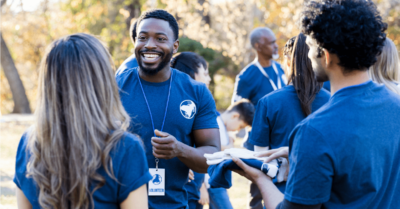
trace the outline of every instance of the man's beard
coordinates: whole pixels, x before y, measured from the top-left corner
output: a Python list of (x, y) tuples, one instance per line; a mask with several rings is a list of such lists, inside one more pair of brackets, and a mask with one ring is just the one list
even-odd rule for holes
[(139, 55), (145, 52), (151, 52), (147, 50), (146, 51), (142, 51), (137, 54), (135, 53), (138, 63), (140, 70), (147, 75), (154, 75), (158, 73), (160, 71), (166, 66), (169, 65), (171, 59), (173, 54), (171, 53), (170, 53), (166, 55), (163, 53), (158, 52), (156, 53), (160, 53), (162, 60), (158, 66), (154, 69), (155, 68), (147, 68), (142, 65), (142, 57), (143, 56)]

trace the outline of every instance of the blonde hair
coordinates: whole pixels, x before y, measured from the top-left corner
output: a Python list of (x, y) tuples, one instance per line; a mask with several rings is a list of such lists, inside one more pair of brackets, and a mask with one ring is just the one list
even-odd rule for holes
[(377, 62), (374, 65), (370, 67), (369, 72), (371, 79), (378, 83), (384, 84), (387, 88), (396, 93), (400, 95), (400, 88), (399, 84), (400, 76), (400, 64), (398, 52), (396, 47), (394, 43), (388, 38), (386, 38), (382, 52), (377, 58)]
[[(105, 178), (96, 172), (102, 165), (109, 176), (115, 180), (110, 157), (110, 152), (121, 138), (129, 123), (129, 118), (121, 103), (116, 82), (114, 78), (114, 68), (110, 55), (101, 42), (91, 35), (80, 33), (61, 38), (53, 42), (48, 48), (41, 64), (40, 73), (38, 103), (35, 115), (35, 125), (30, 133), (28, 149), (32, 154), (28, 164), (28, 175), (34, 179), (39, 189), (39, 203), (42, 208), (54, 208), (61, 209), (72, 208), (76, 209), (94, 207), (92, 195), (94, 191), (105, 184)], [(90, 189), (92, 181), (99, 182), (94, 190)]]

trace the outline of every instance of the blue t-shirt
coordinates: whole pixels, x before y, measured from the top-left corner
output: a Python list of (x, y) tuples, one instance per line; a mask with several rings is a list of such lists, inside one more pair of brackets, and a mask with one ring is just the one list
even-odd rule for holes
[[(269, 147), (270, 149), (274, 149), (289, 145), (289, 135), (296, 125), (306, 117), (303, 112), (300, 105), (300, 100), (299, 100), (295, 89), (293, 85), (288, 85), (265, 96), (258, 101), (258, 107), (254, 116), (252, 130), (250, 134), (249, 141), (251, 144), (262, 147)], [(311, 106), (312, 111), (317, 110), (329, 100), (330, 96), (329, 92), (323, 89), (322, 88), (316, 96)], [(286, 182), (282, 182), (277, 184), (278, 187), (281, 192), (285, 191)]]
[(116, 72), (116, 76), (119, 76), (120, 73), (127, 69), (132, 68), (138, 67), (137, 58), (136, 60), (135, 54), (133, 54), (125, 60), (120, 66), (117, 70)]
[(327, 208), (400, 208), (400, 105), (400, 97), (381, 85), (369, 81), (362, 84), (343, 88), (336, 92), (331, 98), (328, 103), (302, 121), (293, 131), (290, 137), (290, 170), (286, 189), (285, 198), (290, 202), (307, 205), (320, 204)]
[(188, 196), (188, 200), (191, 201), (198, 201), (200, 198), (200, 189), (204, 181), (205, 175), (205, 174), (194, 172), (194, 177), (195, 179), (185, 185), (185, 189), (187, 190)]
[[(266, 95), (274, 90), (268, 78), (263, 75), (260, 71), (257, 66), (253, 64), (246, 67), (237, 75), (235, 85), (232, 102), (236, 102), (242, 98), (249, 99), (253, 104), (256, 107), (259, 99)], [(274, 82), (277, 87), (277, 80), (278, 78), (274, 70), (272, 65), (263, 69)], [(281, 77), (285, 74), (279, 63), (274, 61), (279, 73), (279, 78), (281, 82), (282, 87), (286, 85)]]
[[(289, 135), (296, 125), (306, 117), (302, 111), (299, 98), (293, 85), (288, 85), (265, 96), (259, 100), (258, 107), (254, 115), (252, 130), (249, 139), (250, 143), (257, 146), (264, 147), (269, 146), (270, 149), (274, 149), (289, 145)], [(323, 89), (322, 88), (316, 96), (311, 106), (312, 113), (316, 110), (329, 101), (330, 93)]]
[[(193, 130), (218, 128), (215, 103), (210, 92), (205, 85), (192, 79), (186, 74), (175, 69), (172, 69), (172, 79), (171, 90), (167, 114), (163, 131), (173, 135), (176, 139), (185, 144), (191, 146), (195, 145), (192, 136)], [(144, 143), (149, 168), (155, 168), (155, 159), (152, 148), (151, 139), (154, 135), (149, 112), (138, 80), (137, 68), (129, 68), (122, 71), (116, 78), (120, 90), (120, 94), (123, 105), (131, 118), (131, 122), (130, 131), (139, 135)], [(188, 201), (187, 193), (184, 186), (188, 181), (189, 168), (177, 158), (168, 160), (160, 159), (159, 164), (159, 168), (165, 168), (165, 196), (149, 196), (149, 208), (186, 208)], [(155, 129), (161, 129), (165, 111), (170, 80), (159, 83), (148, 82), (142, 79), (141, 82), (149, 104), (153, 118)]]
[[(110, 153), (110, 157), (113, 167), (113, 171), (118, 182), (111, 178), (106, 172), (102, 165), (97, 172), (105, 178), (105, 185), (93, 193), (93, 200), (96, 208), (112, 209), (113, 208), (120, 208), (120, 204), (127, 198), (130, 193), (148, 182), (152, 178), (149, 172), (142, 143), (136, 136), (126, 132)], [(26, 132), (22, 137), (19, 143), (16, 159), (16, 169), (14, 179), (14, 181), (18, 188), (21, 189), (26, 197), (32, 205), (34, 209), (39, 209), (40, 207), (38, 199), (39, 197), (39, 190), (34, 180), (26, 177), (27, 171), (26, 167), (32, 153), (27, 148), (28, 138)], [(93, 182), (92, 190), (98, 185)]]
[(330, 92), (330, 87), (331, 89), (330, 82), (331, 81), (326, 81), (325, 83), (324, 81), (323, 87), (324, 89)]

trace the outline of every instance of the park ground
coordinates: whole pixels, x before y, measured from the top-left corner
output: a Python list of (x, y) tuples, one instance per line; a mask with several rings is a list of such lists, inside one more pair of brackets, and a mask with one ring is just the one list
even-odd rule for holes
[[(15, 193), (16, 187), (13, 182), (13, 178), (15, 171), (15, 158), (16, 152), (20, 138), (24, 132), (32, 123), (33, 118), (32, 115), (3, 115), (0, 119), (0, 209), (16, 209), (17, 207), (16, 197)], [(233, 176), (233, 186), (228, 190), (231, 202), (234, 209), (243, 209), (247, 208), (248, 199), (249, 181), (234, 173)], [(241, 140), (235, 140), (235, 147), (240, 147)], [(204, 209), (208, 209), (207, 205)]]

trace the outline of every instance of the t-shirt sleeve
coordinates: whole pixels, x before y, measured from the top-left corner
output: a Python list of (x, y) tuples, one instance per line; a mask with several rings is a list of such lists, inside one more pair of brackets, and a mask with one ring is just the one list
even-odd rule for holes
[(251, 91), (250, 85), (248, 85), (245, 79), (243, 74), (239, 74), (236, 78), (234, 90), (232, 98), (232, 104), (242, 99), (242, 98), (249, 99), (250, 101)]
[(193, 129), (195, 130), (204, 129), (215, 128), (219, 128), (217, 121), (217, 116), (216, 112), (217, 112), (214, 100), (212, 96), (210, 91), (207, 89), (205, 85), (202, 85), (203, 90), (202, 88), (203, 94), (202, 92), (201, 96), (198, 101), (198, 111), (195, 117), (195, 119)]
[(289, 156), (290, 168), (285, 194), (285, 199), (294, 203), (308, 205), (314, 205), (324, 203), (328, 201), (330, 197), (334, 171), (334, 157), (332, 149), (326, 141), (321, 133), (306, 123), (302, 123), (293, 130), (290, 136), (290, 152)]
[(252, 130), (249, 137), (249, 142), (254, 145), (262, 147), (270, 146), (270, 126), (269, 121), (270, 121), (267, 114), (267, 104), (266, 106), (262, 98), (258, 103), (256, 111), (254, 115)]
[[(126, 135), (127, 139), (125, 139), (125, 143), (129, 145), (124, 153), (125, 154), (120, 163), (118, 180), (120, 184), (118, 199), (119, 204), (124, 201), (132, 191), (134, 191), (152, 179), (152, 177), (149, 172), (147, 161), (144, 150), (140, 141), (135, 137), (131, 135)], [(132, 140), (131, 142), (127, 142), (127, 140)]]
[(25, 181), (26, 177), (26, 168), (28, 160), (27, 151), (26, 146), (27, 148), (27, 133), (24, 133), (20, 140), (17, 151), (16, 157), (15, 174), (13, 180), (17, 187), (22, 190), (22, 183)]

